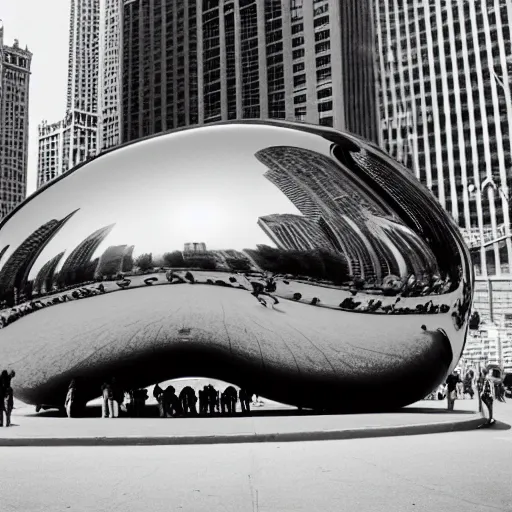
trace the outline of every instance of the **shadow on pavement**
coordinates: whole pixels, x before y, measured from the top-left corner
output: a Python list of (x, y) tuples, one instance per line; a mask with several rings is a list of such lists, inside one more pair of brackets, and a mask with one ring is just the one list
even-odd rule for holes
[[(478, 411), (468, 411), (460, 410), (448, 411), (447, 409), (414, 407), (408, 407), (404, 408), (377, 412), (373, 413), (342, 413), (335, 411), (317, 411), (309, 409), (300, 410), (291, 408), (287, 409), (275, 408), (262, 409), (256, 408), (251, 410), (250, 416), (255, 417), (279, 417), (302, 416), (318, 416), (341, 415), (349, 416), (363, 414), (373, 414), (377, 415), (384, 414), (422, 414), (429, 415), (433, 414), (442, 415), (455, 415), (462, 416), (475, 414)], [(25, 414), (26, 417), (54, 418), (61, 417), (65, 417), (65, 413), (61, 410), (55, 409), (42, 410), (37, 414), (34, 409), (33, 413)], [(84, 418), (97, 418), (101, 417), (101, 406), (97, 405), (88, 405), (80, 416)], [(159, 418), (158, 406), (155, 404), (147, 404), (144, 410), (143, 418)], [(218, 414), (203, 416), (188, 416), (186, 417), (201, 419), (205, 418), (242, 417), (248, 416), (238, 411), (234, 416)], [(122, 412), (120, 417), (129, 418), (130, 416), (126, 413)]]

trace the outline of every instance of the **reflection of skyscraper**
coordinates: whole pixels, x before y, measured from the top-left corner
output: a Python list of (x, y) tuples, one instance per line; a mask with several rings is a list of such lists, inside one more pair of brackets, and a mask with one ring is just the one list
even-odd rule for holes
[(46, 292), (50, 291), (53, 286), (53, 281), (55, 273), (56, 268), (63, 256), (65, 252), (63, 251), (45, 263), (38, 273), (34, 281), (34, 289), (37, 293)]
[(94, 277), (94, 268), (91, 276), (87, 275), (91, 265), (91, 259), (94, 253), (116, 224), (112, 224), (96, 231), (90, 235), (77, 246), (70, 254), (64, 263), (59, 275), (59, 282), (61, 286), (66, 286), (78, 284)]
[(326, 235), (319, 229), (317, 224), (306, 217), (290, 214), (274, 214), (258, 218), (258, 223), (263, 230), (272, 240), (278, 248), (288, 250), (299, 250), (304, 251), (323, 248), (324, 249), (334, 249)]
[(460, 262), (459, 252), (455, 240), (451, 235), (451, 227), (449, 221), (439, 221), (445, 218), (442, 208), (436, 200), (419, 188), (414, 182), (414, 178), (405, 172), (401, 172), (383, 159), (363, 148), (354, 148), (344, 149), (340, 144), (333, 149), (333, 155), (341, 162), (352, 160), (357, 166), (358, 175), (368, 183), (371, 183), (381, 197), (385, 199), (400, 216), (404, 223), (424, 240), (428, 241), (429, 245), (435, 256), (441, 272), (453, 273)]
[(206, 252), (206, 244), (203, 242), (193, 242), (191, 243), (185, 243), (184, 246), (184, 252), (187, 253), (202, 253)]
[(19, 293), (23, 291), (27, 282), (29, 273), (32, 267), (40, 254), (54, 236), (74, 214), (77, 210), (61, 220), (54, 219), (41, 226), (25, 239), (11, 255), (3, 266), (0, 272), (0, 294), (7, 300), (13, 299), (15, 287)]
[(122, 267), (125, 254), (128, 249), (128, 245), (120, 245), (116, 246), (111, 246), (107, 248), (101, 256), (96, 271), (96, 276), (114, 276), (122, 271)]
[(121, 272), (128, 272), (132, 270), (133, 268), (133, 252), (135, 247), (136, 246), (132, 245), (127, 247), (123, 256), (122, 266), (121, 270), (123, 271)]
[(10, 246), (11, 245), (6, 245), (0, 252), (0, 262), (2, 258)]
[(325, 235), (339, 252), (344, 253), (348, 260), (351, 273), (366, 279), (373, 278), (381, 279), (391, 273), (399, 273), (400, 266), (396, 258), (397, 250), (392, 251), (385, 245), (390, 241), (383, 234), (378, 224), (372, 224), (371, 220), (374, 216), (391, 217), (391, 211), (386, 205), (376, 200), (366, 185), (358, 183), (356, 178), (350, 175), (350, 170), (338, 165), (331, 158), (312, 151), (294, 147), (281, 146), (267, 148), (256, 153), (256, 157), (266, 165), (270, 170), (264, 175), (279, 188), (309, 220), (318, 222)]

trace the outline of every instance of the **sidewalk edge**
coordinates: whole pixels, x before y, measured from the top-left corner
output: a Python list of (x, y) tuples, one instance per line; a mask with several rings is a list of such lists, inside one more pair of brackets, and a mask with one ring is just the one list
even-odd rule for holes
[(423, 424), (377, 427), (368, 427), (353, 429), (343, 429), (319, 431), (260, 433), (226, 434), (216, 435), (166, 436), (147, 437), (139, 436), (111, 437), (78, 437), (52, 438), (48, 437), (16, 438), (0, 438), (0, 447), (26, 447), (75, 446), (132, 446), (214, 444), (256, 443), (263, 442), (294, 442), (355, 439), (443, 433), (473, 430), (483, 423), (482, 415), (474, 414), (469, 418), (455, 421)]

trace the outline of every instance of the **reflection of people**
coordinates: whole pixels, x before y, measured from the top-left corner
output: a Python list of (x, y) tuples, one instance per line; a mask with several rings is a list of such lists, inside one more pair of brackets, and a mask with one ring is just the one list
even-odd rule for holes
[(265, 286), (261, 283), (257, 281), (250, 281), (253, 288), (253, 292), (251, 294), (258, 299), (259, 302), (266, 307), (267, 305), (266, 301), (259, 296), (262, 295), (270, 297), (274, 302), (274, 304), (278, 304), (279, 302), (277, 298), (267, 291)]

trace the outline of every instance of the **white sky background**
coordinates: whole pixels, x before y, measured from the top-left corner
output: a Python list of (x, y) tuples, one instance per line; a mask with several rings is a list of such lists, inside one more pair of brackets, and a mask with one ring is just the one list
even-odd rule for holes
[(70, 0), (0, 0), (0, 18), (3, 22), (4, 30), (4, 44), (11, 46), (15, 38), (19, 40), (20, 47), (29, 49), (33, 53), (30, 79), (29, 116), (29, 144), (27, 196), (35, 191), (37, 182), (38, 135), (37, 126), (45, 118), (50, 124), (64, 118), (66, 102), (69, 20)]

